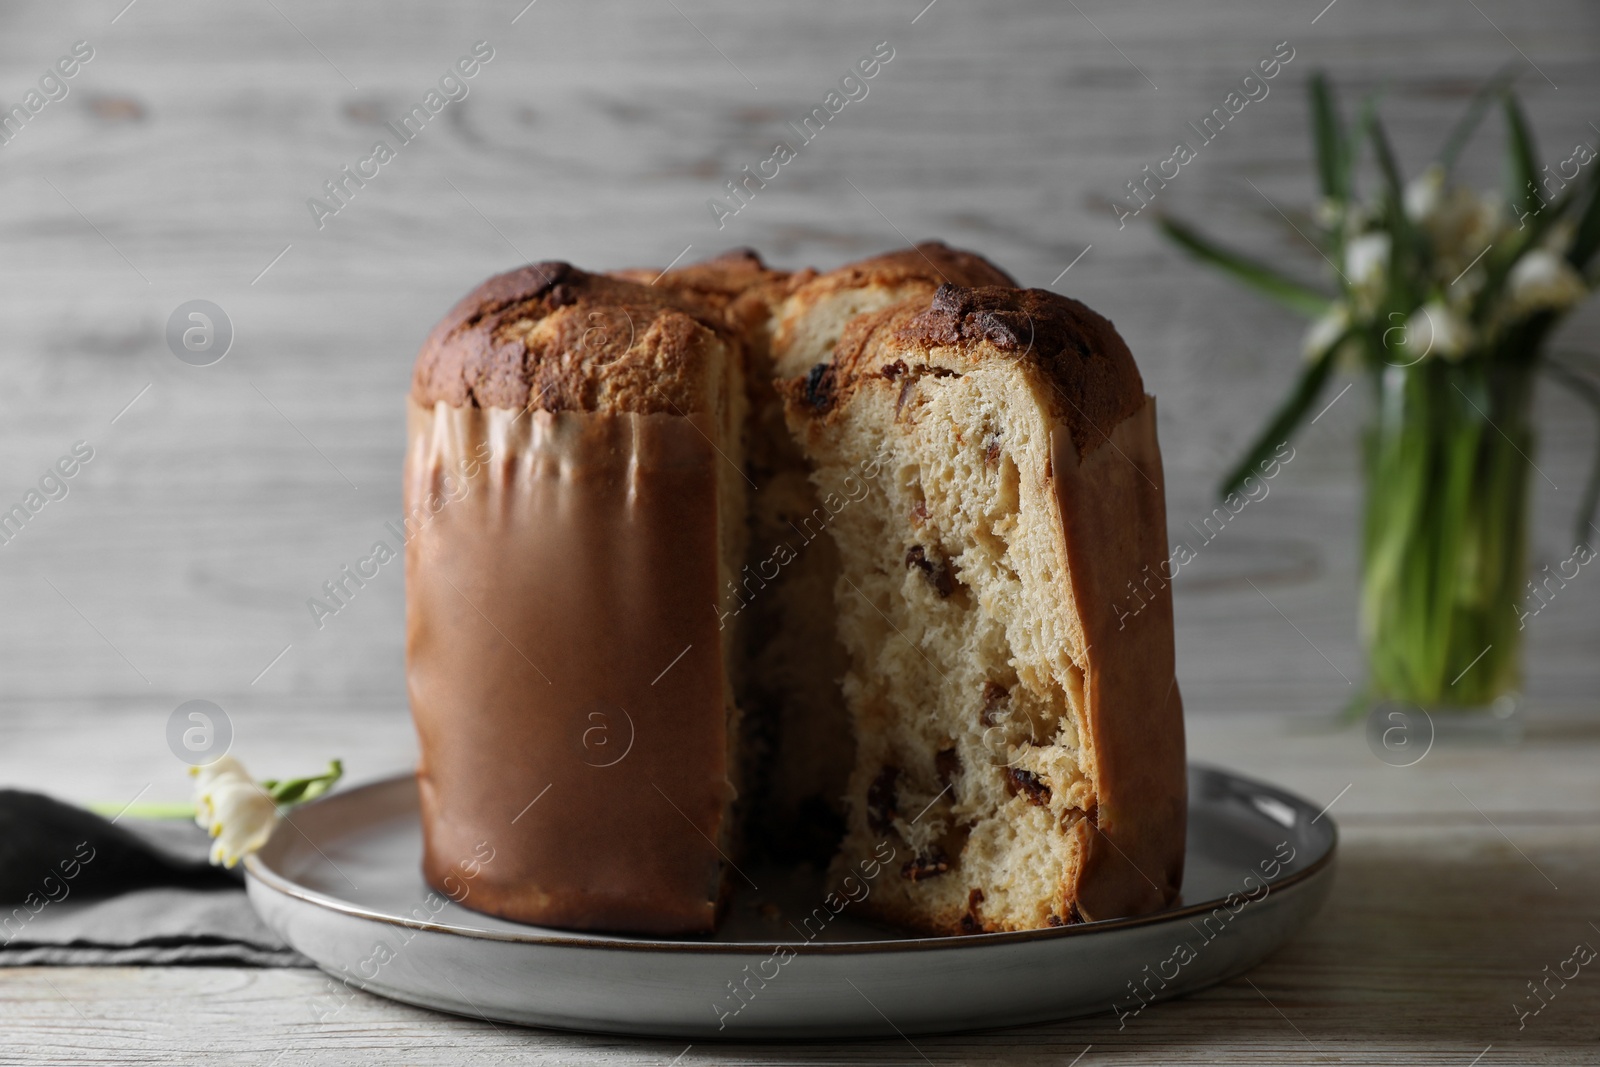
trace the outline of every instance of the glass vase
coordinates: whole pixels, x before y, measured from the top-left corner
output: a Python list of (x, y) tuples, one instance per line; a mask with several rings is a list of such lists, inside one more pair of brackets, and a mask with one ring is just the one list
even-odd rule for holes
[(1527, 502), (1534, 441), (1530, 418), (1534, 361), (1487, 357), (1458, 361), (1428, 358), (1407, 366), (1383, 365), (1375, 374), (1377, 409), (1365, 440), (1366, 507), (1364, 521), (1360, 624), (1369, 670), (1368, 700), (1380, 705), (1412, 705), (1431, 712), (1489, 713), (1503, 718), (1515, 712), (1521, 676), (1522, 626), (1516, 607), (1527, 579)]

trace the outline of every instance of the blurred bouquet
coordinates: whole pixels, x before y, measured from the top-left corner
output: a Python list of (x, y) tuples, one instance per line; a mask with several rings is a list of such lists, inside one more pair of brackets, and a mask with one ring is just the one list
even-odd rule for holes
[[(1534, 438), (1530, 409), (1535, 373), (1547, 372), (1600, 413), (1600, 389), (1591, 370), (1545, 350), (1552, 327), (1596, 285), (1589, 266), (1600, 244), (1600, 171), (1594, 147), (1581, 142), (1554, 163), (1541, 166), (1521, 107), (1505, 74), (1480, 89), (1433, 163), (1411, 182), (1403, 182), (1372, 98), (1366, 100), (1353, 131), (1347, 131), (1324, 75), (1310, 80), (1311, 115), (1321, 196), (1311, 213), (1312, 241), (1336, 274), (1336, 296), (1216, 244), (1180, 221), (1163, 219), (1163, 232), (1201, 259), (1312, 320), (1304, 339), (1306, 362), (1289, 396), (1220, 489), (1226, 496), (1308, 416), (1337, 364), (1367, 370), (1377, 402), (1365, 440), (1366, 504), (1360, 625), (1370, 668), (1364, 702), (1388, 699), (1438, 708), (1508, 707), (1520, 680), (1521, 633), (1529, 613), (1521, 605), (1534, 588), (1527, 578), (1526, 511)], [(1502, 196), (1483, 195), (1452, 182), (1453, 163), (1497, 100), (1507, 121), (1506, 186)], [(1600, 482), (1599, 459), (1580, 507), (1576, 549), (1586, 554)], [(1362, 199), (1355, 189), (1361, 154), (1369, 146), (1379, 181), (1374, 195)]]

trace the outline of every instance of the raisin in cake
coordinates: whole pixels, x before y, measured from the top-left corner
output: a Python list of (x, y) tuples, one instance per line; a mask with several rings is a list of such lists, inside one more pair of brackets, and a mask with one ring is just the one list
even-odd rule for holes
[[(851, 660), (842, 685), (856, 743), (840, 869), (847, 869), (889, 843), (898, 858), (861, 906), (884, 919), (937, 934), (1026, 929), (1154, 911), (1176, 898), (1186, 829), (1182, 706), (1175, 681), (1170, 600), (1164, 590), (1132, 617), (1117, 619), (1116, 595), (1149, 561), (1164, 558), (1166, 527), (1154, 404), (1125, 345), (1109, 322), (1078, 303), (1043, 290), (945, 285), (932, 294), (850, 317), (826, 361), (783, 384), (790, 422), (819, 487), (838, 484), (870, 457), (883, 466), (873, 492), (839, 512), (830, 525), (840, 567), (835, 593), (839, 634)], [(818, 326), (791, 326), (800, 337), (832, 331), (835, 316)]]

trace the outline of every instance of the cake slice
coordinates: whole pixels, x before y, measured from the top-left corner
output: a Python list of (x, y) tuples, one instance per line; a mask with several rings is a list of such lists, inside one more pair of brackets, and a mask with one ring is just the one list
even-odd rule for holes
[(829, 509), (839, 571), (834, 590), (839, 635), (850, 659), (842, 686), (856, 749), (847, 786), (848, 828), (834, 873), (884, 867), (860, 907), (888, 921), (939, 934), (1028, 929), (1151, 912), (1175, 900), (1182, 870), (1186, 798), (1181, 700), (1175, 683), (1170, 599), (1164, 586), (1136, 613), (1116, 612), (1117, 595), (1149, 565), (1165, 559), (1165, 512), (1155, 413), (1132, 357), (1110, 323), (1075, 301), (1042, 290), (944, 285), (875, 310), (843, 291), (785, 318), (778, 333), (792, 375), (782, 386), (789, 423)]
[(544, 262), (492, 278), (464, 298), (435, 329), (418, 357), (410, 396), (405, 471), (408, 689), (420, 747), (418, 774), (428, 884), (467, 906), (518, 921), (569, 928), (676, 934), (713, 930), (739, 833), (740, 717), (733, 691), (740, 654), (737, 626), (718, 625), (746, 551), (747, 485), (741, 463), (746, 411), (743, 344), (716, 310), (666, 290)]

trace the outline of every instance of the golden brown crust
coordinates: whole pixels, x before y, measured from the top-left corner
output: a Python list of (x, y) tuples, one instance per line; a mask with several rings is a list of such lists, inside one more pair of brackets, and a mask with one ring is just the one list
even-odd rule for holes
[(708, 410), (714, 396), (716, 371), (708, 354), (717, 343), (735, 344), (720, 313), (682, 294), (617, 277), (587, 273), (562, 262), (544, 262), (492, 277), (463, 298), (432, 331), (417, 358), (410, 395), (420, 404), (522, 409), (685, 413)]
[(908, 299), (930, 297), (941, 284), (1011, 287), (1015, 284), (1009, 276), (980, 256), (948, 247), (939, 242), (926, 242), (912, 248), (870, 258), (838, 268), (797, 285), (780, 310), (773, 330), (772, 361), (777, 376), (788, 377), (807, 372), (816, 363), (829, 361), (834, 343), (856, 317)]
[(982, 256), (950, 247), (939, 241), (926, 241), (912, 247), (854, 262), (818, 276), (796, 293), (802, 302), (812, 302), (826, 295), (845, 290), (880, 288), (891, 289), (918, 282), (934, 286), (949, 284), (972, 287), (981, 286), (1015, 287), (1014, 279)]
[(816, 272), (809, 269), (793, 273), (767, 267), (756, 252), (745, 247), (728, 251), (706, 260), (663, 272), (646, 269), (631, 269), (614, 272), (614, 276), (663, 289), (720, 313), (728, 327), (744, 336), (747, 341), (756, 341), (770, 334), (771, 323), (782, 303), (793, 290), (816, 276)]
[(795, 412), (823, 417), (866, 380), (903, 374), (910, 364), (924, 364), (938, 372), (963, 373), (987, 360), (1003, 359), (1033, 369), (1049, 387), (1054, 414), (1065, 421), (1080, 452), (1091, 452), (1115, 426), (1144, 404), (1143, 381), (1130, 353), (1111, 322), (1077, 301), (1043, 289), (940, 287), (929, 300), (910, 300), (852, 319), (835, 348), (831, 365), (814, 367), (811, 373), (780, 386)]

